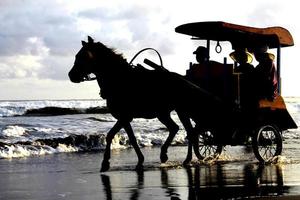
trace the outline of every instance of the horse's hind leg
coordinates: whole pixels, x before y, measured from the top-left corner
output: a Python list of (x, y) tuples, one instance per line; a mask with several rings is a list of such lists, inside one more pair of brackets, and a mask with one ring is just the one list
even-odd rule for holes
[(111, 156), (111, 149), (110, 149), (112, 141), (115, 135), (122, 127), (120, 122), (118, 120), (116, 123), (108, 133), (106, 137), (106, 147), (102, 163), (101, 170), (99, 171), (103, 172), (108, 170), (110, 166), (109, 160)]
[(161, 150), (160, 159), (162, 163), (166, 162), (168, 159), (167, 152), (168, 148), (170, 145), (179, 129), (179, 127), (172, 119), (169, 114), (167, 115), (158, 117), (158, 118), (161, 122), (162, 123), (167, 127), (169, 131), (169, 135), (164, 144), (162, 145)]
[(122, 124), (125, 130), (126, 131), (129, 138), (131, 144), (136, 152), (136, 153), (138, 157), (138, 163), (136, 167), (137, 170), (138, 168), (138, 170), (142, 168), (144, 160), (144, 157), (142, 153), (136, 140), (136, 136), (135, 138), (133, 130), (129, 122), (127, 123)]
[[(197, 135), (195, 134), (195, 130), (192, 125), (189, 117), (182, 113), (177, 111), (178, 116), (184, 127), (187, 133), (188, 143), (188, 151), (187, 156), (184, 162), (182, 163), (185, 165), (189, 163), (192, 159), (192, 153), (193, 145), (198, 145), (195, 143), (199, 142), (197, 140)], [(197, 157), (200, 156), (199, 153), (199, 151), (195, 151), (195, 153)]]

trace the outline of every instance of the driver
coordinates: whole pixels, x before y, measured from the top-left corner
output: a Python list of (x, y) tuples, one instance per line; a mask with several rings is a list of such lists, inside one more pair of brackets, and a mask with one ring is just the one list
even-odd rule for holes
[(190, 63), (190, 68), (187, 70), (186, 75), (188, 79), (197, 85), (201, 85), (202, 88), (207, 90), (208, 88), (209, 90), (209, 80), (206, 79), (209, 78), (205, 75), (208, 74), (209, 70), (208, 68), (210, 64), (209, 57), (209, 51), (206, 47), (200, 46), (192, 53), (196, 55), (196, 61), (199, 63), (193, 63), (195, 64)]
[(209, 60), (209, 53), (207, 48), (202, 46), (200, 46), (192, 53), (196, 55), (196, 59), (199, 64), (203, 64), (208, 62)]

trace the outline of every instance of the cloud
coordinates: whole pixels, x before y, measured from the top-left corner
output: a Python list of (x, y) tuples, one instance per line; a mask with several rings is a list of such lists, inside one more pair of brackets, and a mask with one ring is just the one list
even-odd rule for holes
[[(91, 23), (98, 24), (99, 28), (94, 30), (93, 34), (103, 42), (111, 46), (113, 46), (124, 51), (137, 51), (146, 46), (151, 46), (161, 49), (162, 53), (169, 54), (173, 52), (174, 42), (167, 36), (165, 31), (158, 26), (162, 26), (168, 22), (168, 18), (164, 16), (161, 7), (136, 4), (129, 5), (124, 3), (117, 5), (108, 5), (105, 7), (98, 7), (82, 11), (78, 13), (78, 16), (87, 20)], [(169, 30), (173, 31), (173, 27)]]
[(248, 24), (251, 24), (252, 26), (261, 27), (270, 26), (274, 25), (278, 21), (277, 16), (280, 11), (282, 8), (277, 4), (271, 4), (262, 2), (258, 5), (256, 5), (252, 11), (252, 12), (249, 13), (248, 18)]
[[(42, 75), (43, 78), (59, 79), (63, 76), (52, 76), (50, 72), (47, 78), (45, 71), (60, 71), (61, 68), (67, 69), (71, 66), (63, 66), (64, 62), (58, 61), (65, 57), (73, 58), (74, 54), (74, 49), (78, 48), (81, 35), (77, 28), (76, 19), (72, 14), (66, 10), (64, 6), (56, 1), (14, 1), (14, 3), (4, 2), (0, 3), (0, 31), (0, 54), (1, 78), (5, 79), (25, 77), (34, 77)], [(53, 62), (48, 63), (49, 60), (56, 60), (56, 66), (52, 65)], [(49, 65), (51, 66), (48, 70)]]
[[(133, 4), (129, 5), (121, 1), (117, 4), (108, 4), (104, 6), (100, 3), (95, 4), (94, 8), (88, 9), (82, 8), (78, 8), (74, 10), (68, 8), (67, 3), (62, 1), (36, 1), (28, 0), (26, 1), (17, 1), (13, 3), (7, 1), (0, 3), (0, 19), (2, 23), (0, 25), (0, 58), (1, 56), (0, 64), (2, 73), (1, 78), (35, 77), (54, 79), (67, 79), (66, 74), (74, 60), (74, 56), (80, 47), (80, 40), (84, 40), (87, 35), (91, 35), (103, 42), (109, 46), (114, 47), (124, 54), (131, 55), (142, 48), (150, 46), (157, 48), (165, 55), (172, 53), (174, 45), (170, 38), (161, 30), (151, 24), (152, 16), (159, 15), (160, 8), (156, 7), (155, 8), (139, 4)], [(162, 21), (167, 21), (163, 16)]]

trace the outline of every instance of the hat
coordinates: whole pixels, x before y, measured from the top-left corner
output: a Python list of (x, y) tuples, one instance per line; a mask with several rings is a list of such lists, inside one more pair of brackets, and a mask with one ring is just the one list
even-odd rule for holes
[(272, 61), (275, 59), (275, 55), (271, 53), (268, 53), (269, 57)]
[(206, 47), (200, 46), (192, 53), (195, 54), (202, 54), (208, 56), (208, 49)]
[(246, 50), (244, 50), (238, 49), (228, 55), (234, 60), (234, 61), (239, 63), (242, 60), (240, 59), (245, 59), (246, 57), (247, 61), (245, 62), (250, 63), (253, 61), (253, 58), (251, 54)]

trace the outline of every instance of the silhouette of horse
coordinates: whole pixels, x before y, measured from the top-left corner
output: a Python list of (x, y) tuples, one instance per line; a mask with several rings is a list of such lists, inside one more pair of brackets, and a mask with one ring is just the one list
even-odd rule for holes
[[(169, 129), (169, 136), (162, 146), (160, 158), (163, 163), (168, 159), (167, 154), (167, 150), (173, 139), (179, 129), (178, 125), (171, 119), (170, 112), (174, 110), (177, 112), (178, 116), (187, 132), (189, 141), (188, 154), (184, 163), (188, 163), (192, 158), (192, 144), (197, 148), (197, 142), (190, 142), (196, 140), (193, 133), (196, 129), (193, 128), (191, 123), (190, 118), (197, 122), (196, 128), (201, 130), (205, 129), (216, 118), (220, 117), (220, 110), (223, 106), (221, 101), (212, 95), (186, 80), (182, 76), (175, 73), (162, 70), (149, 70), (142, 68), (133, 68), (121, 55), (116, 53), (111, 49), (99, 42), (95, 42), (91, 37), (88, 37), (88, 42), (82, 41), (82, 47), (75, 57), (75, 62), (73, 67), (69, 73), (69, 77), (72, 82), (77, 83), (84, 81), (90, 73), (95, 74), (98, 83), (101, 90), (101, 97), (107, 101), (107, 106), (112, 116), (116, 118), (117, 122), (108, 133), (106, 139), (107, 144), (102, 163), (101, 171), (106, 171), (109, 169), (110, 149), (112, 140), (116, 133), (122, 128), (124, 128), (129, 138), (130, 142), (137, 154), (138, 158), (137, 169), (142, 167), (144, 161), (144, 157), (138, 145), (132, 128), (130, 122), (135, 118), (157, 118)], [(200, 157), (199, 151), (195, 150), (195, 154)], [(205, 126), (198, 125), (203, 123)]]

